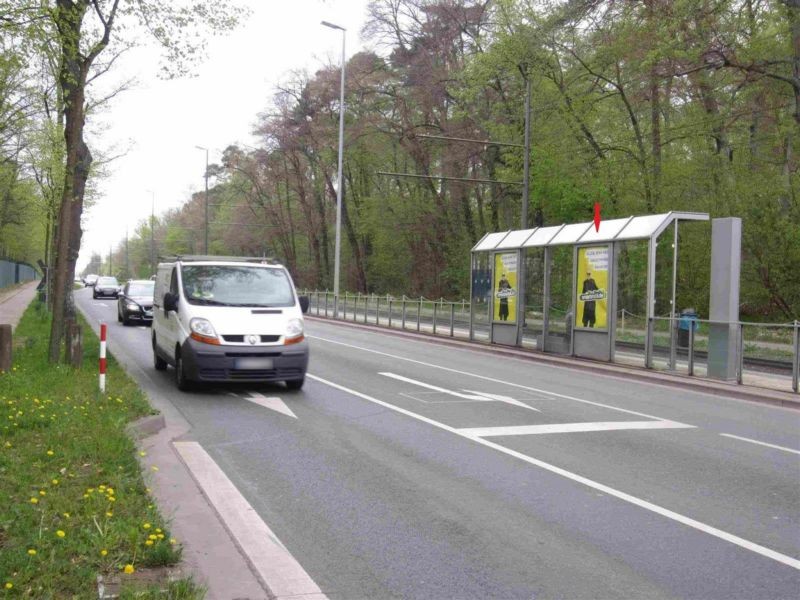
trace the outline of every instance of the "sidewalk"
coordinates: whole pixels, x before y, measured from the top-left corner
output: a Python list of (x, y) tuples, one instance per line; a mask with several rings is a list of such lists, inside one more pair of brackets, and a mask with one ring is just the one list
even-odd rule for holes
[(8, 290), (0, 290), (0, 324), (11, 324), (13, 331), (18, 324), (23, 314), (36, 295), (36, 288), (39, 282), (37, 280), (14, 286)]

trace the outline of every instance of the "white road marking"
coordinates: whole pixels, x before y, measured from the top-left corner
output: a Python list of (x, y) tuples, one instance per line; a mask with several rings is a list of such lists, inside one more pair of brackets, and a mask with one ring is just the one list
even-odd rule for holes
[(719, 435), (744, 441), (788, 452), (800, 455), (800, 451), (793, 449), (772, 444), (730, 434), (721, 433)]
[(256, 392), (251, 392), (249, 396), (243, 396), (244, 399), (251, 402), (293, 418), (297, 419), (296, 415), (293, 412), (279, 397), (268, 397)]
[(260, 517), (216, 463), (197, 442), (172, 442), (203, 492), (218, 514), (264, 586), (277, 598), (302, 596), (303, 600), (325, 600), (326, 596)]
[(524, 403), (507, 396), (478, 392), (467, 390), (468, 394), (463, 393), (450, 390), (399, 375), (388, 372), (379, 372), (379, 374), (388, 377), (429, 389), (442, 393), (451, 395), (462, 399), (474, 401), (499, 401), (504, 402), (539, 412), (541, 411)]
[(322, 341), (340, 345), (388, 357), (446, 371), (468, 376), (517, 388), (550, 395), (555, 397), (601, 407), (625, 413), (639, 416), (660, 421), (667, 420), (659, 417), (643, 413), (570, 396), (551, 391), (506, 381), (477, 374), (400, 356), (342, 342), (316, 336), (306, 336)]
[(796, 559), (668, 509), (618, 490), (585, 477), (479, 437), (465, 436), (460, 430), (367, 395), (313, 375), (307, 374), (309, 378), (334, 388), (407, 416), (462, 437), (476, 443), (513, 457), (606, 494), (685, 525), (796, 569), (800, 571), (800, 560)]
[(624, 430), (678, 429), (683, 428), (694, 428), (694, 426), (672, 421), (618, 421), (614, 422), (600, 422), (566, 423), (516, 426), (474, 428), (463, 428), (458, 430), (461, 434), (471, 437), (482, 437), (528, 435), (559, 433), (592, 432), (601, 431)]

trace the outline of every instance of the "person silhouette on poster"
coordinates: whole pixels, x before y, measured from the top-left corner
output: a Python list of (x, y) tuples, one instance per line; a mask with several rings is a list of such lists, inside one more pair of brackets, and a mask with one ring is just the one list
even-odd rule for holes
[[(594, 327), (596, 320), (596, 304), (594, 300), (588, 300), (584, 302), (582, 319), (583, 327)], [(582, 294), (586, 294), (588, 292), (598, 290), (595, 280), (591, 277), (591, 273), (587, 272), (582, 288)]]
[(499, 311), (499, 317), (501, 321), (507, 321), (509, 315), (509, 311), (508, 294), (499, 294), (505, 290), (512, 290), (510, 283), (507, 278), (505, 273), (503, 273), (498, 283)]

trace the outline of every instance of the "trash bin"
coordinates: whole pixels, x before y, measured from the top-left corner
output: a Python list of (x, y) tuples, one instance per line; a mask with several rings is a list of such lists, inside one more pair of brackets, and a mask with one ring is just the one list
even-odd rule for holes
[(678, 322), (678, 332), (677, 343), (679, 347), (687, 348), (689, 344), (689, 332), (691, 327), (692, 331), (697, 331), (698, 325), (697, 321), (698, 316), (696, 310), (693, 308), (687, 308), (680, 311), (680, 318)]

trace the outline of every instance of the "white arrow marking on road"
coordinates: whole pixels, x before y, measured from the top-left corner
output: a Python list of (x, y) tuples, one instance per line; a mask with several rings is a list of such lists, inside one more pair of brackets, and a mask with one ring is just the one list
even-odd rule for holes
[(539, 412), (540, 410), (509, 397), (499, 395), (480, 392), (473, 392), (466, 390), (468, 394), (463, 393), (450, 390), (402, 376), (388, 372), (379, 372), (379, 374), (385, 376), (401, 381), (464, 399), (476, 401), (501, 401)]
[(289, 407), (278, 397), (266, 397), (259, 393), (255, 392), (251, 392), (249, 396), (244, 397), (244, 399), (264, 407), (296, 419), (297, 417)]
[(539, 412), (541, 412), (541, 410), (526, 404), (525, 403), (507, 396), (476, 391), (464, 390), (471, 393), (486, 397), (486, 399), (504, 402), (510, 404), (518, 406)]

